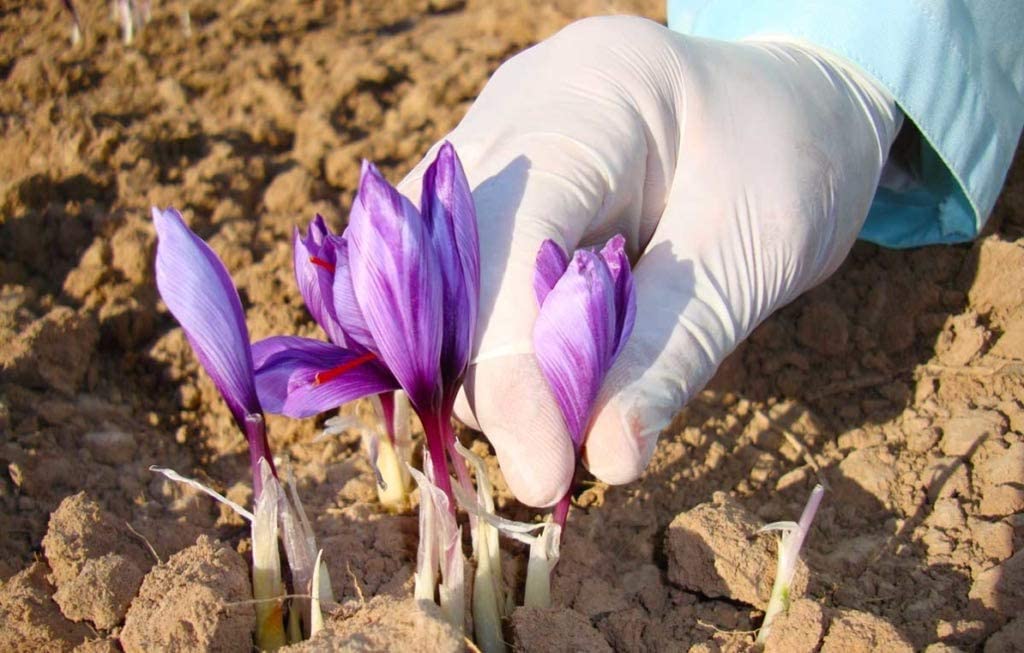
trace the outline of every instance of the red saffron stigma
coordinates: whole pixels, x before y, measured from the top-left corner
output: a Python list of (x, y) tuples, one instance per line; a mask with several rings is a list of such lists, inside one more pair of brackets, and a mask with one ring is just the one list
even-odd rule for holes
[(375, 354), (368, 352), (360, 356), (328, 370), (322, 372), (318, 372), (314, 377), (314, 385), (318, 386), (323, 383), (338, 377), (347, 372), (359, 366), (376, 359)]
[(323, 259), (316, 256), (310, 256), (309, 261), (313, 264), (321, 267), (332, 273), (335, 272), (336, 266), (333, 264)]

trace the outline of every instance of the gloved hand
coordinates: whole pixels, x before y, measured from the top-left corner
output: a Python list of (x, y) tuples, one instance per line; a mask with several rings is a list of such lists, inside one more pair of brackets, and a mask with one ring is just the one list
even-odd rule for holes
[[(725, 42), (682, 36), (645, 19), (607, 16), (580, 21), (501, 65), (458, 127), (447, 137), (456, 147), (473, 188), (479, 223), (482, 280), (477, 353), (455, 412), (460, 420), (483, 431), (493, 444), (507, 482), (519, 500), (538, 507), (553, 504), (565, 493), (574, 473), (574, 451), (558, 408), (532, 355), (531, 332), (537, 311), (532, 284), (536, 254), (543, 239), (552, 238), (567, 250), (602, 244), (615, 233), (624, 234), (635, 270), (638, 304), (635, 332), (602, 386), (582, 460), (600, 480), (619, 485), (637, 478), (651, 456), (659, 432), (714, 373), (721, 361), (767, 316), (834, 272), (848, 253), (862, 225), (890, 147), (903, 119), (892, 98), (876, 83), (834, 56), (794, 42)], [(414, 169), (398, 188), (416, 200), (425, 163)]]

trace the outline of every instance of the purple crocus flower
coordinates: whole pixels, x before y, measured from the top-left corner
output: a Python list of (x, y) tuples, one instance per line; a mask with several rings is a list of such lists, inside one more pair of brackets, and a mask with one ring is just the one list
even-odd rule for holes
[(264, 420), (254, 381), (254, 365), (244, 315), (238, 294), (224, 265), (210, 247), (186, 226), (180, 213), (172, 208), (161, 210), (154, 207), (152, 213), (158, 236), (156, 259), (156, 283), (161, 296), (170, 311), (181, 325), (192, 348), (227, 404), (237, 424), (247, 436), (253, 473), (254, 497), (258, 498), (262, 489), (258, 464), (261, 457), (274, 469), (266, 435)]
[[(314, 220), (305, 239), (296, 237), (296, 273), (304, 300), (333, 343), (290, 337), (275, 337), (255, 344), (257, 387), (266, 409), (295, 417), (308, 417), (364, 396), (403, 389), (423, 422), (436, 484), (450, 497), (446, 455), (454, 441), (450, 420), (455, 397), (467, 369), (474, 340), (479, 288), (479, 250), (475, 212), (467, 179), (452, 145), (445, 142), (424, 175), (421, 212), (385, 180), (374, 165), (366, 161), (346, 231), (340, 237), (328, 234), (321, 221)], [(462, 477), (466, 469), (456, 466)]]
[[(633, 329), (636, 312), (635, 286), (622, 235), (616, 235), (598, 252), (577, 250), (571, 260), (555, 242), (546, 239), (539, 250), (535, 268), (534, 289), (540, 310), (533, 331), (534, 350), (541, 370), (551, 389), (560, 408), (578, 457), (591, 419), (593, 406), (605, 377), (619, 354)], [(564, 525), (570, 495), (568, 493), (555, 508), (555, 521)]]

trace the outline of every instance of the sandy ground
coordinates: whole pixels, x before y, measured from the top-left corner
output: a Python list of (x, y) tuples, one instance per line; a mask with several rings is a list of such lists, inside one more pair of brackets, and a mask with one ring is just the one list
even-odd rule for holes
[[(348, 2), (216, 2), (155, 3), (153, 19), (129, 48), (121, 43), (105, 2), (79, 2), (86, 34), (78, 48), (69, 46), (70, 21), (57, 2), (2, 3), (0, 17), (0, 463), (0, 650), (250, 650), (248, 532), (241, 520), (204, 497), (154, 476), (154, 463), (196, 476), (240, 501), (250, 500), (245, 444), (154, 291), (149, 206), (174, 204), (223, 257), (240, 287), (254, 337), (283, 333), (316, 334), (291, 279), (289, 230), (319, 211), (341, 227), (365, 156), (396, 181), (460, 117), (500, 61), (580, 16), (617, 11), (663, 18), (661, 2)], [(768, 647), (780, 651), (1024, 651), (1024, 383), (1024, 168), (1017, 165), (1001, 198), (990, 234), (972, 245), (893, 252), (860, 243), (836, 277), (772, 317), (726, 362), (715, 381), (667, 430), (643, 479), (622, 488), (585, 480), (578, 495), (553, 583), (556, 609), (518, 612), (508, 621), (507, 639), (522, 651), (742, 651), (751, 647), (773, 571), (774, 542), (750, 535), (761, 523), (796, 518), (818, 476), (831, 486), (806, 547), (807, 587)], [(322, 421), (270, 419), (272, 447), (289, 454), (342, 601), (326, 635), (306, 650), (458, 650), (463, 647), (435, 618), (409, 604), (417, 536), (415, 513), (390, 515), (376, 505), (372, 477), (355, 435), (313, 443)], [(523, 520), (532, 515), (509, 496), (491, 459), (502, 513)], [(507, 544), (507, 579), (521, 588), (525, 551)], [(487, 442), (469, 431), (463, 439), (485, 455)]]

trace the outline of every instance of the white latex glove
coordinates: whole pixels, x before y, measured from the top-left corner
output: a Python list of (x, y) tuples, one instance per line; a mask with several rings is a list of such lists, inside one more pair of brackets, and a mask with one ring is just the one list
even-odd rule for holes
[[(638, 301), (635, 331), (603, 386), (583, 453), (584, 462), (598, 479), (619, 485), (637, 478), (649, 460), (658, 435), (677, 411), (709, 381), (722, 360), (767, 316), (834, 272), (848, 253), (862, 225), (890, 147), (903, 119), (892, 98), (877, 84), (837, 58), (795, 42), (725, 42), (682, 36), (654, 23), (628, 16), (581, 20), (501, 65), (458, 127), (447, 137), (456, 146), (474, 191), (479, 223), (482, 281), (477, 354), (456, 411), (461, 420), (483, 431), (493, 444), (507, 482), (520, 501), (537, 506), (551, 505), (565, 493), (574, 473), (574, 453), (559, 410), (532, 356), (531, 331), (537, 312), (532, 283), (536, 254), (543, 239), (552, 238), (567, 250), (603, 244), (611, 235), (622, 232), (635, 267)], [(418, 198), (422, 164), (399, 187), (411, 197)]]

